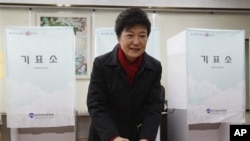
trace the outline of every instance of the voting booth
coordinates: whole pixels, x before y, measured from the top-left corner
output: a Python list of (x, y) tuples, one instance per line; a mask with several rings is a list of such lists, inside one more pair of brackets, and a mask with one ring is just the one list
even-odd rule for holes
[(6, 77), (5, 83), (6, 89), (6, 103), (7, 125), (11, 130), (11, 141), (18, 141), (37, 140), (35, 141), (46, 140), (75, 141), (75, 56), (75, 36), (73, 31), (73, 27), (6, 27), (5, 32), (5, 43)]
[(172, 37), (167, 40), (167, 73), (168, 119), (168, 140), (171, 141), (212, 141), (229, 141), (229, 130), (230, 124), (243, 124), (245, 121), (245, 51), (245, 30), (229, 30), (203, 29), (187, 28), (187, 29)]

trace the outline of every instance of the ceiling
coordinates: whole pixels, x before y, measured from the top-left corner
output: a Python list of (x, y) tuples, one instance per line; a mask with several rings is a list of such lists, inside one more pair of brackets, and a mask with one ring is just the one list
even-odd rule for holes
[(215, 8), (236, 9), (250, 9), (250, 0), (0, 0), (0, 5), (12, 6), (26, 6), (58, 6), (56, 5), (65, 6), (79, 7), (84, 6), (115, 6), (113, 7), (120, 6), (134, 6), (147, 7), (152, 8), (150, 7), (163, 8), (161, 7), (170, 8)]

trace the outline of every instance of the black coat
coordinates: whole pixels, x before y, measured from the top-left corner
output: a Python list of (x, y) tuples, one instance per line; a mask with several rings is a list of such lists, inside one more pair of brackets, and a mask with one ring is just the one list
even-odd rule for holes
[(162, 110), (163, 100), (161, 94), (161, 83), (160, 83), (162, 71), (161, 63), (159, 61), (144, 53), (142, 63), (132, 84), (128, 83), (125, 72), (119, 63), (117, 56), (118, 46), (116, 46), (113, 51), (95, 58), (88, 91), (87, 102), (88, 110), (91, 118), (91, 122), (89, 134), (89, 141), (105, 141), (112, 136), (118, 135), (122, 137), (127, 138), (131, 141), (138, 141), (139, 138), (145, 138), (151, 141), (155, 140), (160, 121), (161, 112)]

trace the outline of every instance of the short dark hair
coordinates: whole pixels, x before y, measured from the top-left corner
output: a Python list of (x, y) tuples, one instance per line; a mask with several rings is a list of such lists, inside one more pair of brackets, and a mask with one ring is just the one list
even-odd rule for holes
[(151, 25), (150, 21), (147, 16), (147, 15), (142, 9), (138, 8), (128, 8), (120, 13), (117, 18), (115, 24), (115, 31), (117, 36), (120, 37), (121, 34), (125, 27), (126, 28), (131, 28), (136, 25), (142, 25), (146, 27), (147, 29), (147, 35), (148, 37), (151, 31)]

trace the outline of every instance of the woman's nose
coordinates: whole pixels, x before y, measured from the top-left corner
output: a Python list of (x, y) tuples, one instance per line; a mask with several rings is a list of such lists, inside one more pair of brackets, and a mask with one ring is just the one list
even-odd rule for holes
[(139, 37), (134, 37), (133, 42), (133, 44), (139, 44), (140, 40), (139, 42)]

